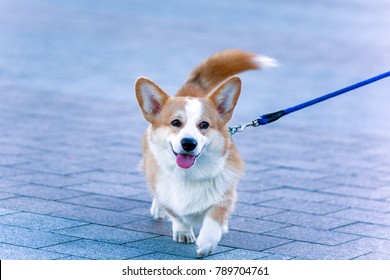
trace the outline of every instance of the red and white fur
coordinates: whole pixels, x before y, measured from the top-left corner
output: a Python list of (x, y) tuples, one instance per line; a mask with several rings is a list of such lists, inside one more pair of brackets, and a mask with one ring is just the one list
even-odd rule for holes
[[(231, 76), (247, 70), (258, 69), (276, 64), (273, 59), (236, 50), (228, 50), (214, 54), (194, 69), (189, 78), (175, 96), (170, 96), (152, 81), (142, 77), (137, 80), (135, 86), (136, 96), (145, 119), (151, 124), (144, 135), (143, 142), (143, 167), (150, 190), (154, 197), (151, 209), (152, 216), (157, 219), (163, 218), (167, 212), (172, 222), (173, 238), (176, 242), (191, 243), (196, 241), (198, 257), (209, 255), (215, 249), (221, 238), (222, 233), (227, 231), (228, 217), (233, 210), (236, 198), (236, 187), (244, 169), (244, 164), (232, 140), (227, 127), (240, 94), (241, 86), (240, 78)], [(201, 226), (198, 238), (193, 234), (193, 226)]]

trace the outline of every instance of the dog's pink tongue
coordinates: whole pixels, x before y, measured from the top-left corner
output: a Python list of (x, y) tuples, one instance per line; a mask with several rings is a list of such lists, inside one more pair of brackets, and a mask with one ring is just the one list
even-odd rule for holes
[(176, 158), (176, 164), (182, 168), (187, 169), (191, 167), (194, 164), (195, 160), (195, 156), (187, 154), (178, 154)]

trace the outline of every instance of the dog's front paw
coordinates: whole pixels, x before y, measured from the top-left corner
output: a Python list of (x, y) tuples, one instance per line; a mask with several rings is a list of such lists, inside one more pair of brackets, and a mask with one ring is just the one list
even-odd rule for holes
[(209, 255), (214, 251), (218, 244), (220, 240), (220, 238), (217, 238), (219, 237), (214, 235), (208, 236), (201, 235), (198, 237), (197, 244), (197, 253), (198, 257), (205, 257)]
[(220, 240), (222, 235), (223, 227), (212, 219), (206, 217), (197, 240), (197, 253), (198, 257), (204, 257), (210, 255), (212, 251), (216, 248)]
[(177, 231), (173, 233), (173, 240), (179, 243), (194, 243), (196, 240), (194, 233), (191, 231)]

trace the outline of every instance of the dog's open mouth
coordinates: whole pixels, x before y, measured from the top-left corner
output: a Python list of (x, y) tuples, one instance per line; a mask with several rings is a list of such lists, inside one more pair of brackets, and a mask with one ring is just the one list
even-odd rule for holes
[(184, 169), (187, 169), (193, 166), (195, 162), (196, 158), (196, 156), (189, 154), (180, 154), (176, 153), (171, 144), (171, 148), (173, 153), (176, 157), (176, 164), (180, 167)]
[(188, 154), (178, 154), (176, 157), (176, 162), (179, 167), (186, 169), (190, 168), (195, 162), (196, 157), (192, 155)]

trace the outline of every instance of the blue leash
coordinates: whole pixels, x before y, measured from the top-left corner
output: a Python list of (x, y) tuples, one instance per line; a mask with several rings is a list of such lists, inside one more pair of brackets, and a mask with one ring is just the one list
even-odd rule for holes
[(364, 86), (390, 76), (390, 71), (378, 75), (368, 79), (343, 88), (322, 96), (289, 108), (272, 113), (262, 115), (255, 119), (251, 122), (246, 124), (230, 127), (229, 129), (231, 136), (237, 132), (243, 131), (246, 127), (251, 126), (256, 127), (261, 125), (265, 125), (275, 121), (284, 116), (321, 102)]

